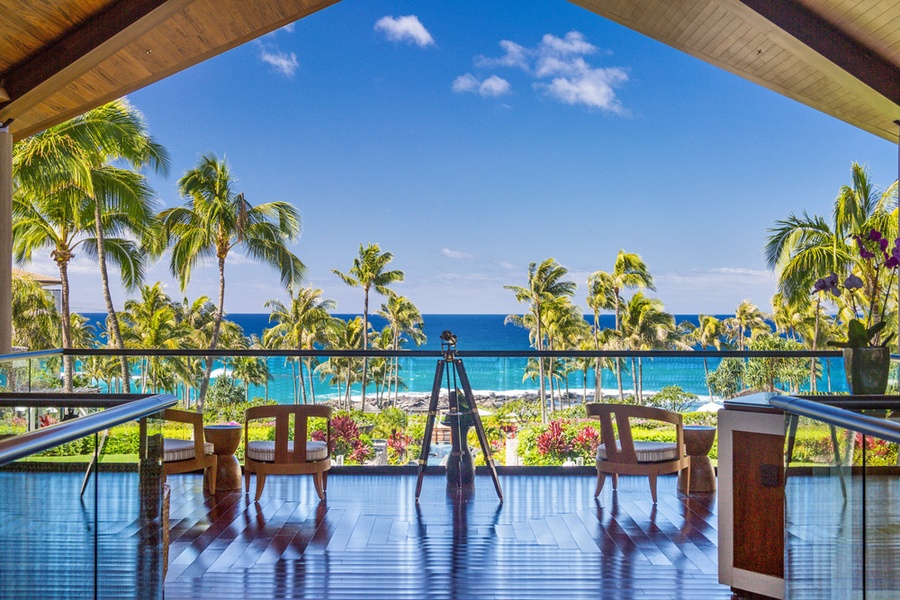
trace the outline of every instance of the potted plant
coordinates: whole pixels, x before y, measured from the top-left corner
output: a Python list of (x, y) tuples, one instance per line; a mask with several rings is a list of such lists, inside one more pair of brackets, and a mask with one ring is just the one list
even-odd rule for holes
[(893, 245), (876, 229), (871, 229), (866, 236), (854, 235), (861, 260), (843, 282), (839, 283), (837, 274), (833, 272), (827, 277), (817, 280), (814, 286), (815, 293), (829, 292), (835, 297), (845, 296), (845, 308), (854, 316), (847, 321), (847, 337), (845, 341), (829, 341), (829, 345), (843, 348), (845, 371), (851, 393), (855, 395), (876, 395), (885, 393), (890, 366), (890, 350), (888, 346), (895, 334), (881, 335), (887, 324), (885, 319), (890, 291), (895, 284), (897, 268), (900, 264), (900, 238), (896, 239)]

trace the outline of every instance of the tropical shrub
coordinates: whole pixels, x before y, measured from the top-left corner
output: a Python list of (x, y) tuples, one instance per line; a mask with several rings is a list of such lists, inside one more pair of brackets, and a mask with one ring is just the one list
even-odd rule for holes
[(245, 401), (245, 393), (243, 388), (233, 377), (223, 376), (217, 377), (208, 390), (206, 400), (206, 404), (204, 412), (208, 411), (212, 406), (219, 407), (234, 405)]
[(729, 398), (734, 396), (741, 390), (743, 370), (743, 364), (740, 358), (728, 357), (722, 360), (717, 368), (708, 375), (707, 383), (714, 395), (723, 398)]
[(353, 417), (345, 411), (340, 411), (331, 419), (331, 428), (332, 452), (333, 456), (345, 455), (344, 464), (361, 464), (374, 457), (374, 447), (369, 436), (362, 436), (359, 427)]
[(406, 465), (409, 461), (409, 456), (408, 451), (413, 438), (400, 430), (393, 430), (387, 438), (387, 452), (388, 464), (393, 465)]
[(689, 406), (697, 401), (698, 396), (689, 392), (684, 391), (680, 386), (674, 385), (664, 387), (658, 392), (645, 398), (645, 404), (654, 407), (676, 412), (681, 412)]
[(375, 438), (389, 439), (393, 432), (398, 431), (403, 431), (407, 428), (408, 418), (406, 412), (398, 408), (392, 407), (386, 407), (379, 413), (374, 416), (372, 435)]
[(596, 427), (596, 422), (585, 419), (577, 420), (557, 419), (545, 426), (537, 425), (519, 430), (519, 454), (523, 459), (523, 464), (529, 466), (542, 466), (561, 465), (565, 461), (581, 457), (587, 462), (593, 462), (599, 440), (599, 432)]

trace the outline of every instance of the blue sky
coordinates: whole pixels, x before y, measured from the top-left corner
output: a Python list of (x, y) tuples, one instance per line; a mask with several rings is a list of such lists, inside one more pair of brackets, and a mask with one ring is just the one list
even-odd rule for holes
[[(207, 151), (226, 156), (242, 190), (253, 204), (282, 199), (296, 205), (304, 218), (303, 236), (293, 249), (308, 267), (308, 282), (338, 302), (338, 312), (361, 312), (361, 290), (346, 287), (330, 269), (348, 270), (360, 243), (376, 242), (395, 255), (393, 266), (406, 272), (406, 281), (395, 287), (427, 313), (508, 313), (522, 310), (504, 284), (525, 285), (528, 263), (554, 256), (580, 286), (575, 299), (584, 307), (585, 279), (594, 270), (610, 270), (619, 249), (641, 254), (656, 279), (658, 296), (672, 313), (730, 313), (745, 298), (768, 310), (775, 284), (761, 257), (767, 228), (791, 211), (827, 214), (840, 186), (848, 182), (852, 160), (867, 164), (875, 183), (884, 188), (897, 176), (896, 146), (601, 18), (564, 0), (421, 1), (346, 0), (294, 24), (130, 95), (129, 100), (145, 114), (151, 132), (173, 155), (170, 177), (152, 179), (162, 206), (179, 205), (176, 180)], [(275, 271), (237, 255), (227, 265), (226, 311), (263, 313), (266, 299), (286, 299)], [(83, 311), (102, 310), (91, 263), (82, 256), (73, 270), (73, 307)], [(217, 276), (213, 263), (196, 271), (186, 296), (216, 295)], [(149, 270), (148, 281), (162, 280), (173, 298), (182, 296), (164, 261)]]

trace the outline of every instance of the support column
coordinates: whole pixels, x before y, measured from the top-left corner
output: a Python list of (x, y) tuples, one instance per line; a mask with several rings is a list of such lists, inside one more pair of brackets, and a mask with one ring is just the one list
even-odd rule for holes
[(0, 126), (0, 354), (11, 353), (12, 331), (12, 293), (11, 289), (12, 278), (12, 157), (13, 137), (7, 126)]

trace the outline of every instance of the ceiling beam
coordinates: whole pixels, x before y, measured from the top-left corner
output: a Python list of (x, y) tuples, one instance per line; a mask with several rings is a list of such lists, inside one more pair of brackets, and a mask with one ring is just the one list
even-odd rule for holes
[(0, 122), (15, 118), (41, 102), (89, 71), (124, 47), (192, 2), (194, 0), (118, 0), (57, 41), (0, 75), (11, 100), (0, 107)]
[(795, 0), (738, 0), (743, 4), (775, 25), (895, 104), (900, 104), (900, 69), (810, 10)]

